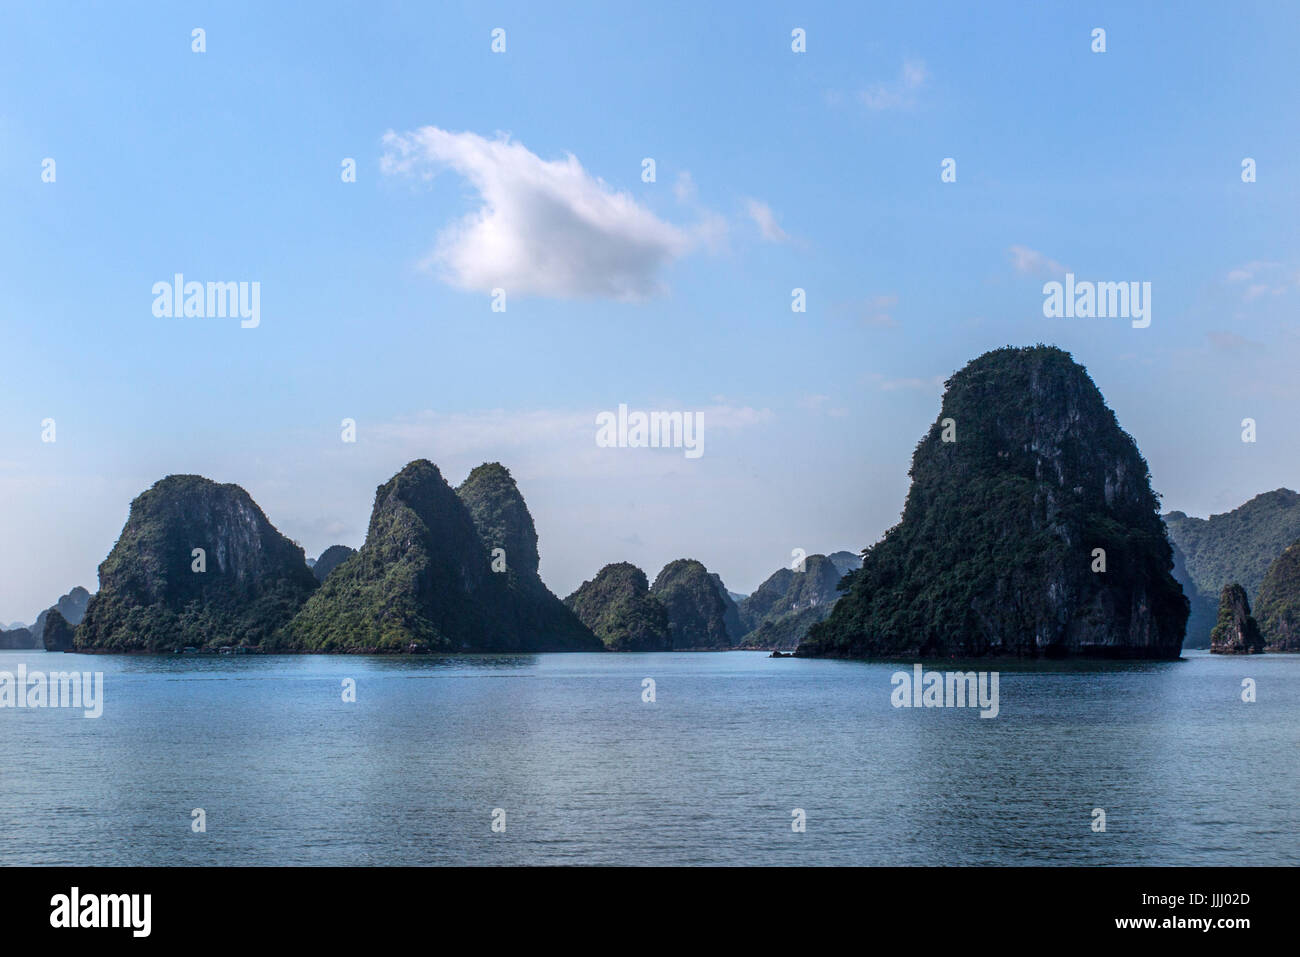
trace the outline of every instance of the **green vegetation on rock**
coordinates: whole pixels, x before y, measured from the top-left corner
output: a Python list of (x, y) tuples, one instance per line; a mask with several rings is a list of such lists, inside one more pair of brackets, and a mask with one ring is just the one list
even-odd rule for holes
[(726, 627), (727, 607), (719, 593), (719, 588), (704, 565), (694, 559), (678, 559), (666, 565), (659, 573), (649, 592), (667, 608), (673, 650), (713, 650), (730, 647), (733, 640)]
[[(234, 484), (220, 484), (196, 475), (172, 475), (161, 480), (131, 502), (130, 514), (117, 543), (99, 568), (100, 590), (89, 599), (85, 615), (74, 635), (77, 650), (166, 652), (183, 646), (208, 647), (264, 644), (293, 616), (317, 585), (300, 548), (275, 530), (245, 490)], [(196, 571), (194, 549), (202, 549), (205, 571)]]
[(505, 571), (494, 571), (495, 584), (504, 590), (504, 616), (514, 644), (518, 647), (533, 650), (599, 651), (604, 646), (591, 629), (548, 589), (540, 578), (538, 538), (532, 516), (509, 470), (499, 463), (487, 463), (474, 469), (457, 490), (457, 494), (470, 513), (484, 552), (492, 568)]
[(1256, 616), (1268, 651), (1300, 652), (1300, 541), (1283, 551), (1270, 567), (1261, 586), (1259, 598), (1255, 606)]
[(626, 562), (607, 565), (590, 581), (585, 581), (564, 602), (590, 630), (595, 633), (609, 650), (638, 652), (671, 650), (672, 643), (667, 610), (661, 601), (649, 594), (648, 578), (640, 568)]
[[(433, 463), (417, 459), (377, 490), (366, 540), (360, 550), (336, 567), (283, 633), (284, 648), (324, 652), (537, 651), (600, 650), (600, 642), (550, 594), (536, 577), (536, 535), (526, 509), (508, 473), (499, 466), (475, 470), (457, 495)], [(489, 539), (507, 541), (506, 565), (515, 564), (515, 577), (491, 570), (491, 544), (479, 535), (476, 513)]]
[[(1172, 658), (1179, 655), (1189, 604), (1170, 572), (1174, 562), (1145, 462), (1131, 437), (1122, 430), (1086, 371), (1059, 348), (998, 348), (974, 360), (948, 380), (939, 416), (916, 448), (910, 473), (912, 481), (901, 521), (865, 553), (863, 568), (850, 576), (847, 590), (826, 621), (813, 625), (795, 653), (805, 656), (929, 658), (995, 655)], [(1106, 571), (1093, 571), (1095, 548), (1105, 550)]]

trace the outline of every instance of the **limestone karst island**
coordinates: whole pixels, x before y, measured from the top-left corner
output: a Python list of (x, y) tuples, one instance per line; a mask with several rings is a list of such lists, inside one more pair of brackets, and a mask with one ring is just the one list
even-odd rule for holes
[(432, 461), (415, 460), (377, 489), (364, 544), (332, 546), (314, 561), (281, 533), (242, 488), (193, 475), (168, 475), (135, 498), (117, 543), (99, 567), (99, 590), (73, 589), (32, 624), (0, 631), (0, 647), (92, 652), (387, 653), (767, 650), (811, 657), (906, 659), (985, 656), (1172, 659), (1186, 646), (1233, 654), (1300, 650), (1300, 495), (1283, 489), (1261, 495), (1233, 513), (1196, 520), (1176, 511), (1162, 517), (1146, 462), (1083, 367), (1059, 348), (1040, 346), (991, 350), (949, 378), (937, 417), (915, 449), (901, 521), (860, 553), (809, 554), (794, 567), (778, 569), (749, 596), (731, 592), (718, 575), (690, 556), (669, 562), (654, 578), (627, 562), (606, 565), (562, 601), (539, 578), (539, 539), (523, 496), (506, 466), (484, 463), (454, 489)]

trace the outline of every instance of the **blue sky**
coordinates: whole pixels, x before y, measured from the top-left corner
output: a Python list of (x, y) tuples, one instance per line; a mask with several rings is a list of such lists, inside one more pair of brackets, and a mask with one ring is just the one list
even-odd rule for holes
[[(361, 544), (375, 487), (413, 457), (432, 458), (454, 484), (481, 460), (510, 465), (540, 527), (543, 578), (562, 596), (609, 561), (633, 560), (651, 575), (676, 556), (699, 557), (735, 590), (748, 591), (800, 549), (862, 548), (898, 519), (912, 447), (937, 413), (944, 378), (989, 347), (1050, 342), (1083, 362), (1147, 457), (1166, 507), (1206, 515), (1300, 479), (1296, 416), (1300, 281), (1298, 8), (1288, 4), (700, 5), (380, 4), (4, 5), (0, 22), (0, 622), (27, 621), (75, 584), (91, 586), (136, 494), (167, 473), (194, 472), (245, 486), (279, 528), (314, 555), (332, 543)], [(596, 449), (594, 416), (618, 406), (704, 412), (705, 455), (689, 461), (676, 449)], [(1044, 319), (1042, 284), (1068, 270), (1085, 279), (1152, 283), (1152, 322)], [(180, 271), (190, 280), (260, 282), (261, 325), (243, 330), (236, 319), (154, 317), (152, 286)], [(508, 309), (494, 313), (484, 277), (502, 274)], [(1258, 442), (1241, 442), (1242, 418), (1258, 420)], [(357, 443), (340, 442), (340, 421), (357, 420)], [(807, 290), (807, 313), (791, 313), (792, 288)], [(939, 182), (943, 158), (956, 159), (957, 182)], [(1242, 158), (1257, 161), (1257, 182), (1241, 182)], [(791, 29), (806, 30), (807, 52), (791, 51)], [(1091, 52), (1093, 28), (1106, 29), (1106, 53)], [(57, 442), (41, 442), (43, 419), (56, 420)], [(206, 53), (191, 52), (193, 28), (205, 30)], [(346, 157), (356, 159), (357, 182), (341, 182)], [(655, 158), (656, 182), (642, 182), (643, 158)], [(506, 30), (505, 53), (490, 50), (496, 27)], [(56, 181), (41, 182), (43, 159), (55, 160)]]

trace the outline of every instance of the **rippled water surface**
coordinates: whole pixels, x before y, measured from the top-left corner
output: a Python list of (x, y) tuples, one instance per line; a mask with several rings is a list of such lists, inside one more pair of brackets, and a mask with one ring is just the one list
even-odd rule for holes
[[(0, 864), (1299, 864), (1300, 655), (1227, 658), (1189, 652), (1185, 661), (1154, 664), (999, 666), (1000, 715), (982, 720), (975, 709), (895, 709), (890, 702), (895, 664), (769, 659), (760, 653), (423, 657), (119, 657), (0, 652), (0, 671), (68, 669), (104, 671), (104, 715), (86, 720), (79, 711), (0, 708)], [(1258, 701), (1241, 701), (1242, 679), (1256, 681)], [(190, 830), (194, 808), (206, 811), (206, 834)], [(1090, 829), (1094, 807), (1108, 815), (1105, 834)], [(790, 828), (795, 807), (806, 812), (806, 833)], [(356, 681), (356, 703), (341, 700), (346, 678)], [(655, 679), (656, 702), (641, 700), (646, 677)], [(491, 831), (496, 808), (505, 810), (505, 833)]]

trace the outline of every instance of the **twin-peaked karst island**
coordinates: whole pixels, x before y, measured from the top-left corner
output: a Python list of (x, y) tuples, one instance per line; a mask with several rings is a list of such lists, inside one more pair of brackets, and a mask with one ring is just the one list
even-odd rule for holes
[[(44, 645), (53, 650), (159, 653), (179, 651), (370, 653), (674, 651), (737, 649), (793, 650), (796, 656), (909, 659), (958, 656), (1177, 658), (1199, 590), (1183, 553), (1176, 555), (1144, 460), (1084, 369), (1060, 348), (998, 348), (975, 359), (948, 380), (939, 414), (913, 454), (909, 491), (900, 522), (863, 552), (807, 555), (797, 566), (778, 570), (750, 595), (734, 594), (698, 560), (670, 561), (653, 580), (629, 562), (607, 565), (561, 602), (539, 577), (538, 538), (526, 503), (508, 469), (496, 462), (479, 466), (455, 489), (427, 459), (412, 462), (377, 489), (367, 534), (359, 550), (334, 545), (310, 564), (301, 547), (279, 533), (243, 488), (191, 475), (169, 475), (135, 498), (119, 539), (99, 569), (100, 589), (87, 601), (42, 615)], [(1213, 564), (1205, 541), (1196, 548), (1198, 575), (1224, 592), (1212, 638), (1202, 601), (1196, 639), (1228, 653), (1298, 649), (1300, 637), (1300, 507), (1286, 510), (1268, 544), (1229, 550), (1269, 569), (1259, 587), (1260, 621), (1251, 616), (1247, 596), (1232, 562)], [(1259, 557), (1287, 533), (1294, 518), (1296, 535), (1274, 554)], [(1171, 525), (1199, 520), (1171, 512)]]

